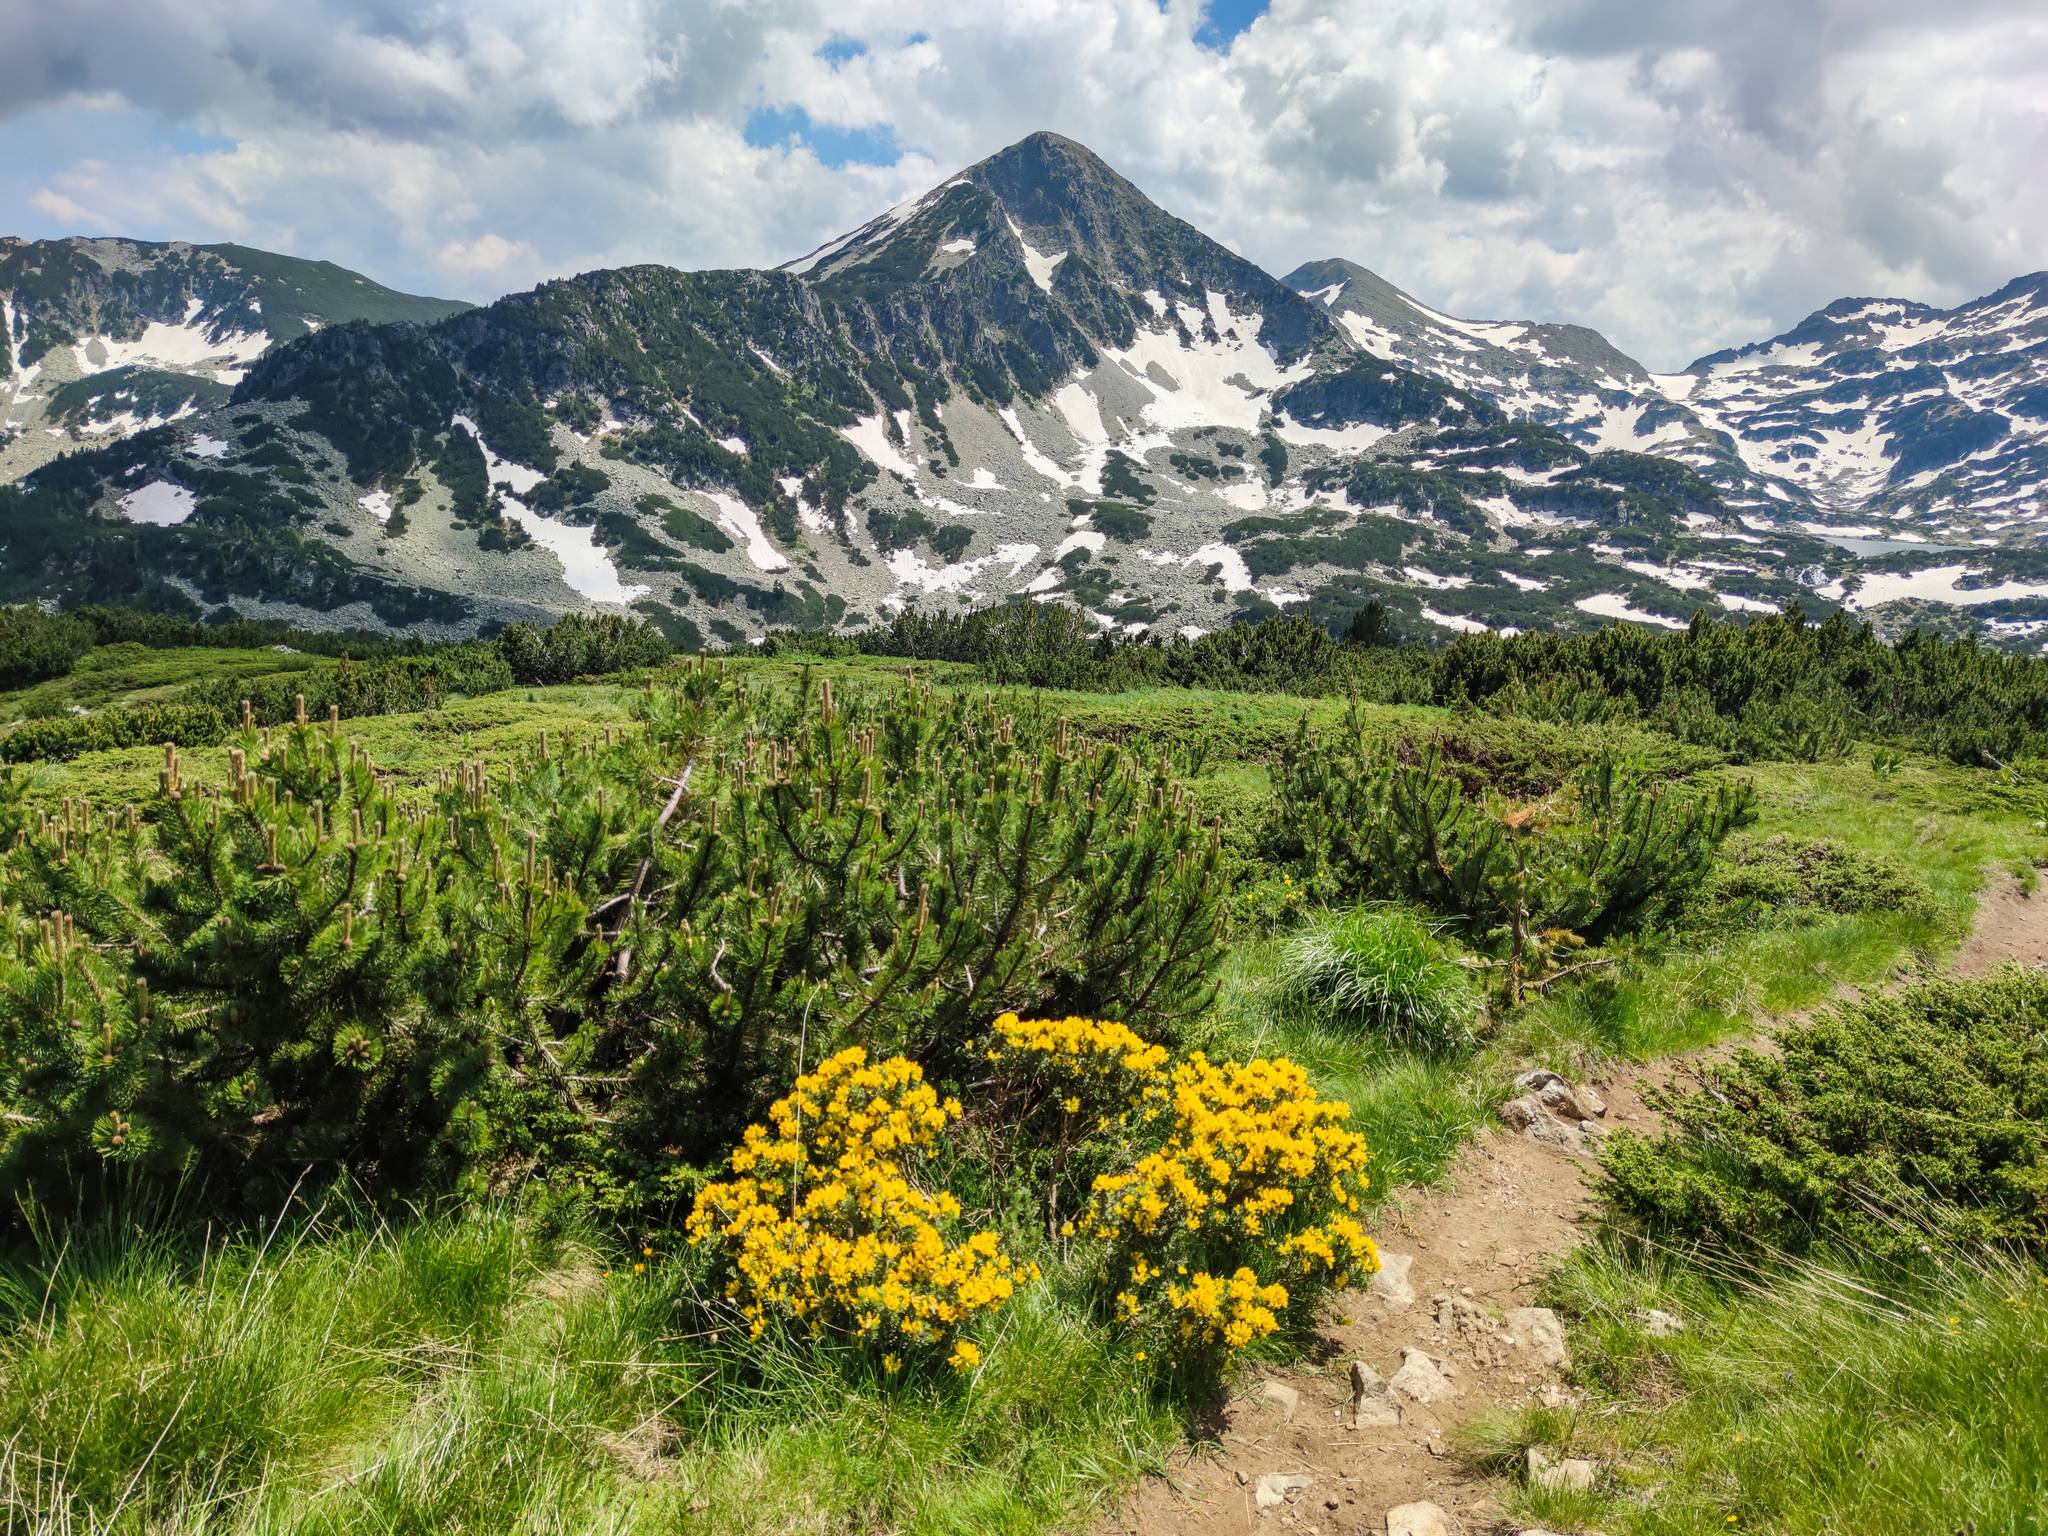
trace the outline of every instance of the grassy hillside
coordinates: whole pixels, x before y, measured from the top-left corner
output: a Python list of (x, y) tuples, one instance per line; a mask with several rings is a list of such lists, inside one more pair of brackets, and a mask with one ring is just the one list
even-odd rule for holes
[[(0, 1280), (0, 1505), (21, 1530), (1072, 1531), (1204, 1419), (1218, 1376), (1174, 1368), (1105, 1309), (1088, 1247), (1038, 1211), (1033, 1158), (1107, 1156), (1089, 1140), (1012, 1146), (994, 1074), (937, 1041), (925, 1058), (966, 1114), (929, 1170), (1020, 1260), (1044, 1270), (982, 1328), (972, 1369), (896, 1368), (854, 1342), (779, 1324), (754, 1338), (723, 1299), (721, 1274), (679, 1229), (546, 1166), (499, 1159), (437, 1184), (390, 1187), (388, 1170), (292, 1164), (254, 1206), (222, 1202), (217, 1162), (205, 1182), (167, 1181), (121, 1161), (82, 1211), (49, 1185), (20, 1187)], [(1372, 1148), (1364, 1226), (1390, 1191), (1436, 1179), (1531, 1061), (1564, 1070), (1697, 1048), (1938, 960), (1959, 940), (1986, 879), (2048, 860), (2041, 784), (2021, 776), (1863, 744), (1825, 761), (1747, 760), (1632, 724), (1563, 725), (1413, 704), (1348, 708), (1340, 698), (1162, 687), (1052, 694), (990, 684), (964, 663), (759, 657), (728, 663), (742, 730), (773, 738), (828, 687), (835, 712), (902, 697), (906, 674), (1024, 734), (1063, 716), (1077, 741), (1097, 742), (1214, 831), (1228, 890), (1198, 1012), (1162, 1032), (1179, 1054), (1298, 1061)], [(1350, 729), (1400, 764), (1433, 747), (1484, 817), (1543, 809), (1560, 839), (1574, 826), (1577, 774), (1610, 754), (1641, 768), (1668, 798), (1752, 785), (1754, 810), (1715, 844), (1697, 891), (1663, 918), (1531, 962), (1519, 1002), (1507, 995), (1506, 941), (1477, 917), (1422, 912), (1423, 947), (1386, 1009), (1449, 1008), (1459, 1027), (1433, 1039), (1347, 1014), (1302, 971), (1302, 936), (1359, 898), (1329, 886), (1294, 794), (1301, 740), (1337, 741)], [(1622, 1416), (1601, 1433), (1662, 1452), (1687, 1493), (1652, 1519), (1626, 1498), (1538, 1503), (1559, 1529), (1707, 1530), (1735, 1511), (1743, 1529), (1820, 1530), (1729, 1482), (1708, 1448), (1750, 1420), (1718, 1388), (1738, 1354), (1779, 1363), (1804, 1436), (1852, 1435), (1860, 1413), (1910, 1414), (1926, 1383), (1835, 1310), (1812, 1271), (1635, 1268), (1614, 1255), (1561, 1278), (1594, 1329), (1657, 1296), (1703, 1320), (1664, 1364), (1616, 1334), (1596, 1359)], [(506, 769), (648, 730), (645, 674), (513, 688), (341, 723), (402, 807), (447, 806), (442, 778), (480, 761), (513, 816), (561, 814), (512, 799)], [(142, 702), (208, 679), (311, 675), (333, 660), (267, 651), (105, 647), (67, 675), (0, 698), (0, 720)], [(163, 749), (145, 744), (17, 767), (6, 803), (32, 818), (136, 807), (156, 817)], [(1932, 1414), (1924, 1435), (1899, 1423), (1895, 1455), (2007, 1456), (2016, 1488), (2043, 1463), (1993, 1449), (1988, 1419)], [(2040, 1333), (1969, 1338), (1967, 1361), (2039, 1387)], [(1809, 1369), (1799, 1341), (1823, 1325), (1884, 1405), (1844, 1402), (1839, 1374)], [(1288, 1358), (1310, 1338), (1312, 1317), (1295, 1312), (1225, 1365)], [(182, 751), (185, 784), (222, 783), (243, 740)], [(1482, 1458), (1593, 1431), (1549, 1423), (1503, 1427)], [(550, 1111), (522, 1129), (575, 1159), (593, 1132)], [(1912, 1359), (1945, 1360), (1945, 1327), (1920, 1311), (1911, 1324)], [(834, 1041), (829, 1004), (803, 1011), (805, 1069)], [(2036, 1272), (2012, 1258), (1968, 1282), (1986, 1297)], [(1934, 1528), (1908, 1482), (1890, 1481), (1902, 1529)], [(753, 749), (724, 734), (699, 771), (710, 778)], [(722, 1170), (715, 1157), (679, 1173), (686, 1198)], [(1782, 1482), (1805, 1440), (1773, 1452)], [(1661, 1408), (1674, 1382), (1692, 1407)]]

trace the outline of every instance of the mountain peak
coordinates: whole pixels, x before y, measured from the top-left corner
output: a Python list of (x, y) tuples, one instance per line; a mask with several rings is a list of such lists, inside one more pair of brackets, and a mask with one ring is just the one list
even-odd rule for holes
[(1212, 293), (1262, 318), (1261, 342), (1285, 361), (1299, 358), (1331, 334), (1327, 319), (1291, 289), (1164, 209), (1085, 145), (1043, 130), (1027, 137), (780, 269), (809, 281), (829, 296), (883, 306), (940, 301), (943, 294), (974, 293), (974, 307), (1005, 330), (1039, 339), (1073, 326), (1096, 344), (1128, 345), (1136, 325), (1155, 322), (1177, 300), (1205, 309)]

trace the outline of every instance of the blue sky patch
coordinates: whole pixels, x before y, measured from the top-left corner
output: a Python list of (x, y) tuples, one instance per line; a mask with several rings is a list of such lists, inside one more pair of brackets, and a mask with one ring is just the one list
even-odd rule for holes
[(810, 149), (824, 166), (836, 169), (849, 164), (892, 165), (901, 156), (892, 124), (850, 128), (814, 124), (804, 108), (758, 108), (749, 115), (744, 130), (745, 142), (755, 147), (781, 146), (793, 139)]
[(1268, 0), (1209, 0), (1202, 23), (1196, 30), (1195, 39), (1202, 46), (1224, 52), (1235, 39), (1268, 9)]

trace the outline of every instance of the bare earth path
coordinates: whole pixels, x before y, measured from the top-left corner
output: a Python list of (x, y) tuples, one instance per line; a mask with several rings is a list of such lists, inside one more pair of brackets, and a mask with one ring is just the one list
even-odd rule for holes
[[(1498, 1129), (1467, 1146), (1440, 1187), (1402, 1191), (1379, 1214), (1375, 1235), (1388, 1266), (1367, 1291), (1348, 1293), (1329, 1309), (1316, 1358), (1301, 1368), (1253, 1380), (1225, 1406), (1215, 1443), (1185, 1449), (1097, 1527), (1098, 1536), (1245, 1536), (1249, 1533), (1388, 1533), (1388, 1510), (1418, 1501), (1437, 1505), (1448, 1517), (1447, 1536), (1483, 1536), (1504, 1529), (1485, 1483), (1445, 1454), (1447, 1431), (1492, 1410), (1565, 1399), (1554, 1342), (1514, 1310), (1536, 1305), (1536, 1289), (1558, 1259), (1580, 1242), (1589, 1204), (1589, 1157)], [(2011, 960), (2048, 965), (2048, 891), (2029, 898), (2016, 880), (2003, 876), (1988, 887), (1951, 973), (1975, 977)], [(1605, 1124), (1647, 1129), (1656, 1123), (1639, 1091), (1680, 1069), (1665, 1060), (1592, 1081), (1608, 1104)], [(1352, 1425), (1350, 1365), (1356, 1360), (1393, 1383), (1400, 1422)], [(1448, 1388), (1436, 1401), (1419, 1401), (1403, 1384), (1430, 1394)]]

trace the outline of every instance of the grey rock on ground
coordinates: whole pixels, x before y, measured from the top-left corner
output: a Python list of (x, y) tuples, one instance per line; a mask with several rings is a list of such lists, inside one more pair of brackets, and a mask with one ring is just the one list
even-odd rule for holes
[(1313, 1478), (1302, 1474), (1270, 1474), (1259, 1477), (1254, 1489), (1254, 1502), (1259, 1509), (1273, 1508), (1287, 1503), (1292, 1495), (1313, 1486)]
[(1557, 1074), (1546, 1069), (1533, 1069), (1522, 1074), (1516, 1079), (1515, 1086), (1526, 1094), (1533, 1095), (1543, 1107), (1563, 1118), (1580, 1121), (1602, 1117), (1606, 1112), (1606, 1104), (1591, 1088), (1583, 1085), (1575, 1087)]
[(1517, 1307), (1509, 1310), (1505, 1315), (1506, 1324), (1521, 1347), (1549, 1369), (1568, 1369), (1570, 1358), (1562, 1324), (1554, 1310), (1538, 1307)]
[(1371, 1283), (1368, 1293), (1370, 1298), (1390, 1308), (1404, 1309), (1414, 1304), (1416, 1296), (1411, 1279), (1413, 1256), (1383, 1251), (1379, 1254), (1380, 1268)]
[(1553, 1448), (1542, 1446), (1530, 1446), (1527, 1451), (1527, 1474), (1529, 1485), (1553, 1490), (1576, 1491), (1591, 1490), (1597, 1477), (1600, 1463), (1592, 1459), (1565, 1457)]
[(1299, 1406), (1300, 1397), (1297, 1390), (1278, 1381), (1268, 1380), (1262, 1386), (1262, 1396), (1280, 1407), (1286, 1422), (1292, 1423)]
[(1427, 1502), (1414, 1502), (1389, 1509), (1386, 1516), (1386, 1536), (1455, 1536), (1455, 1531), (1446, 1512), (1437, 1505)]
[(1352, 1424), (1354, 1428), (1391, 1426), (1402, 1422), (1403, 1413), (1398, 1399), (1389, 1383), (1364, 1361), (1353, 1361), (1348, 1369), (1352, 1394), (1351, 1404)]
[(1442, 1374), (1430, 1356), (1421, 1348), (1410, 1346), (1402, 1349), (1402, 1365), (1389, 1380), (1390, 1388), (1416, 1402), (1426, 1404), (1442, 1401), (1454, 1395), (1455, 1389), (1449, 1379)]
[(1531, 1072), (1518, 1079), (1518, 1085), (1536, 1077), (1550, 1080), (1540, 1089), (1526, 1091), (1502, 1104), (1497, 1112), (1503, 1123), (1539, 1142), (1582, 1153), (1596, 1151), (1604, 1134), (1568, 1085), (1549, 1072)]

